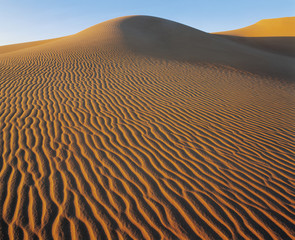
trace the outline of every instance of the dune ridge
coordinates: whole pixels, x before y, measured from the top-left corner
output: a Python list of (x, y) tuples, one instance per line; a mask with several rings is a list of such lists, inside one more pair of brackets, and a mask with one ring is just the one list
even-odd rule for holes
[(265, 19), (260, 21), (252, 25), (239, 29), (232, 30), (230, 31), (216, 32), (215, 34), (229, 35), (233, 36), (248, 37), (295, 37), (295, 17), (283, 17), (285, 18), (281, 18)]
[(284, 17), (286, 18), (265, 19), (258, 22), (250, 26), (243, 28), (230, 31), (216, 32), (215, 35), (220, 36), (226, 39), (232, 40), (241, 44), (260, 49), (265, 51), (288, 56), (295, 57), (295, 17)]
[[(294, 239), (295, 235), (294, 117), (295, 113), (294, 82), (284, 81), (286, 76), (280, 68), (280, 63), (275, 67), (275, 57), (291, 65), (293, 59), (253, 49), (248, 58), (237, 63), (238, 55), (252, 48), (195, 30), (182, 27), (174, 22), (145, 16), (132, 16), (107, 21), (74, 35), (39, 45), (0, 54), (0, 239), (222, 239)], [(179, 43), (164, 39), (170, 45), (163, 48), (159, 39), (157, 27), (164, 29), (168, 26), (171, 31), (186, 33)], [(259, 55), (261, 59), (271, 58), (262, 66), (263, 74), (256, 73), (253, 65), (245, 61)], [(202, 45), (187, 58), (188, 48), (182, 46), (191, 36)], [(227, 59), (218, 53), (222, 47), (239, 50)], [(144, 42), (141, 27), (145, 29), (152, 41)], [(266, 75), (266, 66), (272, 66), (275, 70)], [(199, 51), (205, 46), (207, 50)]]

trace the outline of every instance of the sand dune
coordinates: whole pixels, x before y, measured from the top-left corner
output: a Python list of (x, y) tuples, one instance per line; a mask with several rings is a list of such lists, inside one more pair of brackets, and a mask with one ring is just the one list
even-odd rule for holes
[(43, 40), (31, 42), (15, 44), (8, 45), (4, 46), (0, 46), (0, 54), (15, 52), (16, 51), (31, 48), (37, 46), (54, 41), (59, 39), (58, 37), (57, 39), (53, 39)]
[(218, 35), (230, 40), (252, 47), (257, 48), (261, 50), (266, 51), (273, 53), (287, 56), (291, 57), (295, 57), (295, 37), (241, 37), (226, 35)]
[(168, 20), (143, 16), (131, 16), (111, 20), (92, 27), (74, 35), (35, 45), (14, 48), (6, 45), (0, 49), (0, 239), (223, 239), (295, 239), (295, 203), (294, 124), (295, 110), (293, 58), (269, 52), (197, 30)]
[(295, 17), (287, 17), (283, 18), (265, 19), (251, 25), (243, 28), (230, 31), (226, 31), (215, 33), (217, 34), (228, 35), (244, 37), (295, 37)]
[(287, 18), (268, 19), (262, 20), (257, 23), (247, 27), (235, 30), (215, 33), (215, 34), (223, 37), (230, 40), (252, 47), (267, 51), (274, 53), (288, 56), (295, 57), (295, 17), (285, 17)]

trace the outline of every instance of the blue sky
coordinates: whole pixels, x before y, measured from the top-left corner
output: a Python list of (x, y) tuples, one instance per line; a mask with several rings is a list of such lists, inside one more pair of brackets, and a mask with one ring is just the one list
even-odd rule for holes
[(122, 16), (131, 15), (148, 15), (160, 17), (176, 21), (207, 32), (211, 32), (235, 29), (252, 24), (262, 19), (282, 17), (295, 16), (295, 0), (168, 0), (148, 0), (144, 1), (138, 0), (103, 0), (105, 1), (95, 0), (0, 0), (0, 45), (46, 39), (63, 36), (75, 33), (103, 21)]

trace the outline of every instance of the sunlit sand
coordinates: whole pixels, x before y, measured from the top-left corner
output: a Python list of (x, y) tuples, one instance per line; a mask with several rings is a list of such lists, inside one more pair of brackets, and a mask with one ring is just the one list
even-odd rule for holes
[(295, 37), (295, 17), (284, 17), (286, 18), (265, 19), (258, 22), (250, 26), (245, 27), (243, 28), (230, 31), (219, 32), (218, 34), (231, 35), (235, 36), (248, 37)]
[(294, 138), (295, 100), (294, 93), (295, 61), (292, 55), (292, 45), (265, 47), (265, 42), (257, 45), (224, 36), (233, 33), (237, 36), (258, 37), (291, 36), (294, 29), (289, 27), (275, 29), (269, 35), (268, 20), (263, 20), (257, 27), (226, 34), (209, 34), (172, 21), (146, 16), (129, 16), (115, 19), (96, 25), (76, 34), (62, 38), (0, 47), (0, 239), (207, 239), (279, 239), (286, 240), (295, 238), (295, 191)]

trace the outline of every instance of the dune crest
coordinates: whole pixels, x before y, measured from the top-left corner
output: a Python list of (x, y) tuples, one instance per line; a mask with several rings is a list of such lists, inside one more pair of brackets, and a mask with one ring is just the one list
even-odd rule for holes
[(285, 18), (265, 19), (258, 22), (250, 26), (236, 30), (220, 32), (214, 33), (215, 35), (220, 36), (226, 39), (235, 41), (241, 44), (259, 49), (264, 51), (295, 58), (295, 17), (287, 17)]
[(252, 25), (239, 29), (228, 31), (218, 32), (214, 34), (230, 35), (232, 36), (249, 37), (295, 37), (295, 17), (286, 17), (284, 18), (264, 19)]
[(0, 57), (0, 239), (205, 239), (277, 239), (292, 240), (295, 235), (294, 152), (295, 82), (283, 80), (294, 77), (289, 69), (295, 59), (262, 51), (167, 20), (144, 16), (132, 16), (115, 19), (96, 25), (77, 34), (29, 47), (3, 48)]

